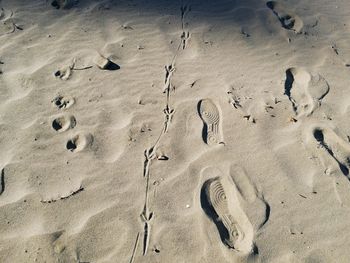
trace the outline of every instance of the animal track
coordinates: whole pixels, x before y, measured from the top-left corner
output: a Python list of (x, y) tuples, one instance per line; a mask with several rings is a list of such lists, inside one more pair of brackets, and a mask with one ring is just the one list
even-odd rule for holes
[(247, 100), (251, 100), (252, 98), (245, 96), (242, 97), (238, 95), (237, 90), (236, 92), (235, 88), (231, 87), (232, 88), (228, 91), (227, 92), (229, 99), (228, 101), (230, 105), (232, 105), (234, 109), (239, 111), (242, 115), (242, 117), (248, 121), (249, 122), (255, 124), (256, 122), (256, 120), (254, 116), (250, 113), (246, 111), (241, 103), (241, 101), (242, 99)]
[(54, 98), (51, 102), (58, 108), (60, 109), (69, 108), (75, 103), (75, 99), (71, 97), (65, 97), (58, 95), (58, 96)]
[(74, 116), (62, 116), (55, 118), (52, 123), (52, 128), (57, 131), (62, 132), (67, 130), (70, 129), (74, 128), (76, 125), (76, 120)]
[[(167, 132), (172, 119), (175, 112), (175, 109), (171, 107), (170, 103), (170, 99), (171, 91), (176, 89), (171, 82), (173, 73), (175, 72), (175, 61), (182, 43), (185, 49), (186, 44), (189, 34), (187, 36), (181, 37), (181, 41), (175, 54), (170, 65), (165, 65), (165, 78), (164, 82), (163, 91), (166, 95), (166, 103), (165, 107), (163, 111), (165, 116), (164, 126), (159, 136), (153, 146), (149, 148), (144, 151), (145, 161), (144, 159), (143, 175), (146, 181), (145, 184), (145, 201), (143, 210), (140, 216), (143, 223), (143, 257), (147, 254), (151, 238), (151, 221), (153, 220), (154, 216), (153, 212), (150, 212), (149, 205), (149, 191), (150, 177), (151, 175), (150, 170), (150, 166), (153, 160), (168, 160), (168, 157), (162, 154), (160, 155), (157, 154), (157, 147), (163, 137)], [(187, 11), (187, 7), (181, 6), (181, 14), (182, 28), (184, 31), (184, 16)], [(134, 248), (130, 263), (132, 263), (134, 259), (136, 248)], [(136, 240), (135, 245), (137, 245), (138, 241), (139, 233)], [(160, 253), (157, 248), (156, 253)]]
[(266, 4), (268, 8), (270, 8), (273, 12), (278, 18), (283, 28), (290, 30), (292, 30), (296, 33), (301, 33), (301, 31), (303, 27), (303, 22), (299, 16), (288, 10), (285, 6), (278, 2), (274, 1), (268, 1)]
[(69, 66), (66, 66), (61, 68), (54, 73), (54, 76), (63, 80), (68, 80), (72, 74), (75, 64), (75, 60), (73, 60)]
[(72, 152), (79, 152), (85, 149), (90, 146), (93, 142), (93, 136), (90, 134), (78, 134), (68, 141), (66, 145), (66, 149), (71, 151)]
[(0, 11), (0, 35), (9, 34), (13, 33), (17, 30), (23, 30), (23, 28), (16, 23), (13, 17), (13, 11), (11, 10), (7, 10), (3, 8), (1, 8)]
[(164, 112), (165, 116), (164, 128), (164, 132), (167, 132), (169, 128), (171, 122), (174, 114), (175, 112), (175, 110), (171, 108), (167, 105), (166, 106), (163, 112)]
[(308, 116), (312, 114), (321, 104), (322, 99), (328, 94), (330, 88), (327, 82), (323, 77), (318, 74), (313, 75), (306, 71), (300, 68), (290, 68), (286, 70), (285, 91), (284, 95), (287, 95), (292, 104), (293, 110), (297, 115), (301, 114), (302, 115), (306, 114)]
[(140, 216), (141, 216), (141, 219), (144, 224), (144, 231), (143, 250), (143, 255), (146, 255), (148, 250), (150, 239), (151, 225), (150, 223), (153, 217), (153, 212), (147, 212), (147, 209), (146, 206), (143, 212)]
[(180, 44), (183, 50), (187, 47), (188, 42), (190, 38), (190, 32), (185, 30), (185, 24), (186, 26), (185, 20), (185, 16), (191, 11), (191, 7), (186, 5), (184, 5), (180, 7), (181, 13), (181, 23), (182, 33), (180, 39), (181, 37), (181, 44)]
[(220, 124), (220, 115), (219, 108), (215, 105), (213, 101), (209, 99), (204, 99), (199, 102), (198, 107), (198, 111), (201, 118), (204, 124), (202, 136), (203, 136), (203, 140), (209, 145), (214, 145), (219, 144), (221, 139)]
[(223, 243), (230, 248), (245, 254), (251, 252), (253, 247), (253, 228), (246, 215), (240, 206), (233, 183), (221, 177), (218, 177), (208, 180), (204, 183), (201, 192), (201, 204), (203, 209), (216, 225)]
[(165, 66), (165, 72), (166, 70), (165, 79), (165, 83), (163, 89), (163, 93), (167, 93), (168, 94), (173, 87), (171, 83), (172, 75), (175, 71), (175, 67), (174, 64), (172, 64), (168, 66)]
[(187, 46), (188, 42), (190, 38), (190, 32), (186, 31), (188, 32), (183, 31), (182, 36), (181, 34), (182, 47), (183, 51)]

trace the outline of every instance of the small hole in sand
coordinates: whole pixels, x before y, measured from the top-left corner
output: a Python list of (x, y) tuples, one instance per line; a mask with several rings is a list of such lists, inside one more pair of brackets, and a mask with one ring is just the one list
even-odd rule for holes
[(57, 131), (63, 128), (61, 127), (63, 126), (60, 120), (59, 119), (55, 119), (52, 123), (53, 130), (54, 129)]
[(120, 68), (120, 66), (113, 62), (109, 60), (108, 63), (105, 68), (107, 70), (113, 70), (111, 71), (115, 70), (119, 70)]
[(317, 129), (316, 129), (313, 134), (315, 139), (319, 142), (323, 142), (324, 140), (323, 132), (321, 130)]
[(67, 143), (66, 148), (71, 151), (73, 152), (77, 147), (74, 141), (73, 140), (69, 140)]

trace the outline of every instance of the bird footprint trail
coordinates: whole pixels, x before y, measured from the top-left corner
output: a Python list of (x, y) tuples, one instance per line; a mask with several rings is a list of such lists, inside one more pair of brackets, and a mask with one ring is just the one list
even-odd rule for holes
[(165, 93), (173, 88), (172, 87), (171, 81), (172, 75), (175, 71), (175, 67), (174, 64), (172, 64), (168, 66), (165, 66), (165, 72), (166, 70), (165, 79), (165, 83), (163, 89), (163, 93)]
[(144, 165), (144, 170), (143, 174), (146, 181), (145, 198), (144, 207), (142, 212), (140, 216), (142, 221), (144, 225), (143, 249), (143, 255), (146, 255), (148, 248), (150, 240), (150, 235), (151, 227), (150, 222), (153, 216), (153, 212), (149, 212), (149, 190), (150, 172), (149, 168), (150, 168), (151, 161), (156, 158), (155, 149), (158, 142), (158, 140), (155, 145), (149, 149), (146, 149), (144, 153), (145, 158)]
[(226, 246), (237, 251), (247, 254), (253, 251), (253, 238), (254, 234), (253, 227), (246, 215), (240, 206), (235, 187), (232, 182), (226, 179), (226, 177), (218, 177), (208, 180), (204, 183), (201, 192), (201, 204), (203, 209), (211, 220), (215, 223), (218, 229), (221, 239)]
[(216, 145), (221, 142), (221, 138), (220, 123), (220, 113), (219, 109), (212, 100), (208, 99), (204, 99), (199, 102), (198, 107), (198, 111), (204, 125), (202, 136), (203, 134), (203, 139), (208, 145), (213, 146), (211, 145)]
[(176, 111), (168, 106), (170, 105), (166, 105), (165, 109), (164, 110), (165, 117), (164, 132), (167, 132), (171, 122), (174, 114), (175, 112)]
[[(150, 170), (152, 161), (156, 159), (156, 151), (159, 144), (163, 137), (168, 131), (173, 117), (175, 112), (175, 109), (171, 107), (170, 102), (171, 92), (176, 90), (172, 83), (172, 78), (175, 71), (175, 61), (182, 46), (185, 50), (189, 36), (189, 33), (186, 34), (180, 36), (180, 41), (179, 45), (170, 65), (165, 66), (165, 76), (164, 85), (162, 91), (165, 95), (166, 98), (165, 103), (165, 107), (163, 110), (165, 117), (164, 124), (159, 136), (153, 146), (145, 150), (144, 154), (143, 177), (146, 180), (145, 185), (145, 199), (144, 206), (142, 212), (140, 216), (143, 224), (143, 255), (145, 256), (147, 253), (151, 237), (151, 222), (154, 217), (154, 213), (150, 212), (149, 197), (149, 184), (151, 175)], [(181, 21), (183, 32), (185, 23), (184, 21), (185, 15), (189, 12), (189, 8), (186, 6), (181, 6)], [(161, 158), (157, 158), (157, 160), (166, 160)], [(135, 251), (133, 253), (132, 260), (133, 260)]]
[(298, 115), (304, 115), (308, 116), (312, 114), (317, 108), (321, 106), (322, 99), (327, 95), (330, 89), (327, 82), (321, 75), (317, 74), (312, 75), (304, 69), (298, 68), (290, 68), (286, 70), (285, 90), (285, 94), (289, 99), (292, 105), (294, 112)]
[(190, 38), (190, 32), (188, 31), (183, 31), (182, 36), (181, 34), (182, 46), (183, 51), (187, 46), (188, 42)]
[(301, 33), (303, 26), (303, 22), (301, 18), (295, 14), (282, 4), (278, 2), (274, 1), (268, 1), (266, 4), (268, 8), (270, 8), (277, 17), (279, 20), (283, 28), (294, 31), (296, 33)]
[(181, 41), (181, 46), (183, 50), (187, 47), (187, 44), (190, 38), (190, 32), (185, 29), (185, 17), (187, 13), (191, 11), (191, 8), (189, 6), (185, 5), (181, 7), (181, 24), (182, 28)]
[(151, 212), (149, 213), (145, 207), (144, 211), (141, 215), (141, 218), (144, 223), (144, 232), (143, 249), (143, 255), (146, 255), (149, 245), (150, 240), (151, 224), (150, 225), (151, 220), (153, 217), (153, 212)]

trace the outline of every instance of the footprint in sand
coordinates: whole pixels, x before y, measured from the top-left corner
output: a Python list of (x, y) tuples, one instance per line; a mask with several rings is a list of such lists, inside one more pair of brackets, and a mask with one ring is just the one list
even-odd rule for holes
[(75, 99), (71, 97), (67, 96), (68, 97), (64, 96), (58, 95), (51, 101), (57, 108), (62, 109), (70, 108), (75, 102)]
[(91, 134), (87, 133), (85, 134), (81, 133), (74, 136), (74, 137), (67, 141), (66, 145), (66, 149), (72, 152), (78, 152), (82, 151), (88, 147), (93, 143), (93, 137)]
[(51, 1), (51, 6), (52, 6), (57, 9), (63, 8), (64, 9), (68, 9), (72, 7), (78, 3), (78, 0), (51, 0), (50, 3)]
[(278, 2), (274, 1), (268, 1), (266, 4), (268, 8), (270, 8), (273, 12), (278, 18), (283, 28), (294, 31), (296, 33), (301, 33), (301, 31), (303, 27), (303, 22), (300, 17), (295, 14), (282, 4)]
[(73, 129), (76, 125), (76, 121), (75, 117), (71, 115), (72, 116), (61, 115), (53, 120), (52, 123), (52, 128), (56, 131), (61, 132), (65, 131), (69, 129)]
[(203, 140), (209, 145), (216, 145), (220, 143), (221, 141), (220, 121), (220, 113), (219, 109), (211, 99), (202, 99), (198, 104), (198, 111), (201, 118), (204, 124), (202, 136), (203, 136)]
[(210, 219), (215, 223), (218, 229), (221, 239), (226, 246), (230, 248), (245, 254), (251, 253), (254, 247), (253, 240), (254, 232), (253, 227), (240, 205), (234, 184), (225, 177), (220, 176), (207, 180), (203, 185), (201, 191), (201, 206)]
[(8, 34), (13, 33), (17, 30), (23, 30), (22, 26), (20, 26), (16, 23), (16, 19), (14, 18), (13, 17), (13, 11), (2, 8), (0, 10), (0, 35)]
[(314, 140), (316, 140), (319, 145), (323, 149), (328, 153), (331, 158), (335, 160), (338, 165), (341, 172), (349, 179), (350, 159), (350, 144), (343, 139), (335, 133), (332, 129), (323, 127), (313, 127), (312, 133)]
[(301, 68), (297, 68), (293, 67), (286, 70), (285, 91), (284, 95), (287, 95), (292, 104), (294, 112), (298, 115), (304, 115), (308, 116), (312, 114), (321, 104), (322, 99), (328, 94), (330, 88), (327, 82), (323, 77), (318, 74), (313, 75)]
[(54, 73), (54, 76), (57, 78), (59, 78), (63, 80), (67, 80), (71, 77), (74, 67), (74, 63), (71, 64), (71, 65), (63, 67), (58, 70)]
[(6, 10), (8, 9), (1, 8), (0, 11), (0, 20), (5, 20), (12, 17), (13, 16), (13, 12), (10, 10)]
[(246, 201), (243, 203), (245, 210), (245, 212), (253, 226), (256, 231), (262, 227), (268, 222), (270, 215), (271, 210), (270, 206), (263, 196), (262, 192), (257, 189), (256, 185), (252, 182), (247, 174), (243, 168), (235, 164), (230, 166), (230, 175), (238, 192), (242, 198), (242, 201)]
[(350, 207), (350, 183), (349, 185), (350, 177), (349, 173), (350, 165), (350, 144), (330, 127), (322, 124), (316, 124), (305, 130), (304, 141), (307, 148), (312, 156), (316, 156), (319, 158), (314, 159), (318, 167), (321, 164), (324, 168), (324, 173), (331, 176), (333, 180), (336, 195), (340, 203)]

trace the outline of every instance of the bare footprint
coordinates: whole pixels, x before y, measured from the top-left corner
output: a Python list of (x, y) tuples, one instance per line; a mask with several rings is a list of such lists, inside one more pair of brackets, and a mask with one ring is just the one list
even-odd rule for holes
[(218, 229), (221, 239), (226, 246), (230, 248), (245, 254), (252, 252), (253, 248), (253, 234), (254, 236), (253, 228), (246, 215), (240, 206), (233, 183), (224, 177), (220, 176), (206, 181), (201, 190), (201, 204), (203, 209), (211, 220), (215, 223)]
[(71, 97), (67, 96), (68, 97), (64, 96), (58, 95), (51, 101), (57, 108), (62, 109), (70, 108), (75, 102), (75, 99)]
[(292, 30), (297, 33), (301, 33), (301, 31), (303, 27), (303, 22), (300, 17), (295, 14), (282, 4), (276, 1), (268, 1), (266, 4), (268, 8), (270, 8), (273, 12), (278, 18), (283, 28), (290, 30)]
[(301, 68), (293, 68), (286, 69), (285, 91), (285, 95), (287, 95), (292, 104), (294, 112), (298, 115), (311, 115), (317, 108), (321, 106), (321, 102), (324, 97), (328, 94), (330, 88), (327, 82), (323, 77), (318, 74), (313, 75)]
[(78, 134), (71, 139), (67, 141), (66, 145), (66, 149), (72, 152), (79, 152), (85, 149), (90, 146), (93, 142), (93, 136), (90, 134), (89, 133), (85, 134), (81, 133), (82, 134)]
[(202, 99), (198, 104), (198, 111), (201, 118), (204, 124), (202, 136), (203, 136), (203, 140), (209, 145), (216, 145), (220, 143), (221, 141), (220, 121), (220, 113), (219, 109), (214, 103), (211, 99)]
[(53, 120), (52, 123), (52, 127), (55, 131), (62, 132), (75, 127), (76, 125), (76, 120), (74, 116), (69, 116), (61, 115)]

